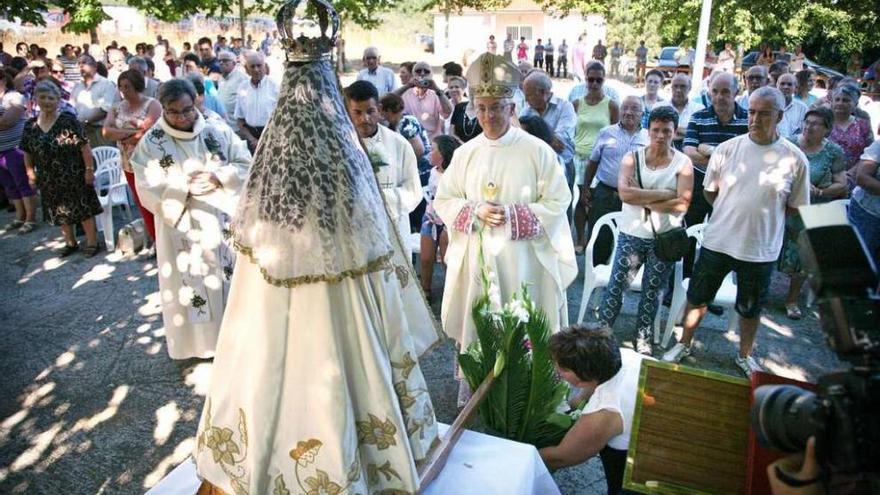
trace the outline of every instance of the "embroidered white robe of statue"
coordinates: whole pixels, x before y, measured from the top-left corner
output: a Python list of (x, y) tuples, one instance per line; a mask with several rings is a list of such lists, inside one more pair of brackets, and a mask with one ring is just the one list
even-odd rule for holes
[(373, 136), (363, 140), (372, 161), (377, 159), (386, 164), (378, 167), (377, 176), (380, 188), (385, 198), (387, 208), (398, 229), (407, 259), (411, 257), (409, 242), (411, 227), (408, 214), (419, 205), (423, 197), (416, 158), (411, 145), (405, 138), (394, 131), (379, 124), (377, 133)]
[[(235, 261), (234, 251), (224, 238), (224, 229), (235, 209), (240, 188), (247, 174), (251, 158), (247, 149), (228, 127), (223, 128), (211, 125), (200, 114), (191, 132), (174, 129), (162, 118), (141, 139), (131, 159), (136, 178), (137, 190), (143, 206), (156, 216), (156, 244), (160, 293), (164, 326), (169, 355), (174, 359), (205, 358), (213, 356), (223, 315), (228, 288)], [(222, 187), (205, 196), (189, 196), (188, 175), (194, 171), (212, 171), (219, 179)]]
[(551, 331), (555, 332), (568, 324), (566, 298), (566, 289), (575, 278), (578, 271), (566, 211), (571, 202), (571, 194), (555, 153), (549, 146), (518, 128), (511, 127), (501, 138), (492, 141), (482, 134), (458, 148), (440, 182), (433, 206), (448, 227), (449, 245), (446, 254), (447, 271), (441, 314), (443, 329), (464, 348), (476, 338), (471, 312), (475, 299), (484, 292), (479, 277), (479, 238), (477, 231), (476, 206), (486, 200), (484, 186), (491, 182), (495, 185), (495, 202), (507, 208), (507, 222), (500, 227), (483, 229), (484, 254), (487, 265), (497, 275), (502, 301), (506, 302), (526, 283), (532, 300), (547, 313)]

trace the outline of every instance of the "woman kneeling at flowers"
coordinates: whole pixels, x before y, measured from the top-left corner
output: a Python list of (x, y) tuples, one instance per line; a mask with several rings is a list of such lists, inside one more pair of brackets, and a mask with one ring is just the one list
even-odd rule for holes
[(547, 467), (552, 470), (579, 464), (598, 454), (603, 464), (609, 495), (629, 493), (621, 489), (637, 393), (640, 367), (642, 359), (652, 359), (628, 349), (621, 349), (609, 328), (592, 323), (584, 326), (574, 325), (550, 337), (549, 350), (559, 376), (571, 386), (581, 390), (570, 402), (571, 406), (580, 412), (579, 417), (558, 446), (541, 448), (540, 454)]

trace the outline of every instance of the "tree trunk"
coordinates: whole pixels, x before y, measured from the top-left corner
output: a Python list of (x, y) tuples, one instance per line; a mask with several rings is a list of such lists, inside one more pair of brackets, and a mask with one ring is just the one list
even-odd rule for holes
[(244, 0), (239, 0), (240, 22), (240, 37), (243, 44), (245, 39), (245, 20), (246, 22), (245, 7)]
[(93, 27), (89, 29), (90, 40), (90, 44), (93, 45), (99, 45), (99, 40), (97, 32), (95, 27)]

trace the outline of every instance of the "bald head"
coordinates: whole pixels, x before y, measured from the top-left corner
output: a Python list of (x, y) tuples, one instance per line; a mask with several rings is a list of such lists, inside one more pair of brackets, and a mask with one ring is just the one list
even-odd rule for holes
[(725, 73), (718, 73), (712, 80), (710, 87), (710, 95), (712, 103), (717, 115), (725, 121), (733, 115), (735, 110), (735, 97), (737, 93), (737, 83), (736, 79), (732, 74), (724, 72)]
[(523, 91), (526, 101), (530, 107), (537, 111), (539, 114), (544, 112), (552, 95), (552, 82), (549, 76), (543, 71), (533, 71), (527, 76), (523, 82)]
[(641, 99), (631, 94), (623, 99), (620, 106), (620, 125), (626, 130), (631, 132), (636, 130), (640, 124), (643, 109), (643, 105)]

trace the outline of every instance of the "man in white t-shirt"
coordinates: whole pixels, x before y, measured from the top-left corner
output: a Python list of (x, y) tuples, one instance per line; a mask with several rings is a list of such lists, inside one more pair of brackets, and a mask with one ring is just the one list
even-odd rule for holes
[(717, 146), (709, 162), (704, 181), (704, 196), (713, 207), (713, 213), (704, 229), (702, 247), (689, 284), (682, 340), (663, 356), (664, 361), (677, 362), (690, 354), (693, 335), (727, 274), (733, 270), (737, 276), (737, 297), (735, 309), (740, 316), (740, 350), (736, 363), (748, 377), (761, 366), (750, 356), (757, 331), (762, 306), (765, 302), (774, 265), (781, 251), (786, 215), (794, 213), (798, 207), (809, 204), (809, 171), (807, 159), (796, 145), (778, 135), (777, 128), (785, 107), (785, 100), (778, 88), (764, 87), (754, 91), (749, 98), (749, 133), (729, 140)]
[(557, 446), (541, 448), (539, 452), (547, 467), (552, 470), (579, 464), (598, 454), (602, 461), (609, 495), (621, 494), (624, 471), (636, 401), (642, 360), (654, 360), (629, 349), (621, 349), (610, 328), (594, 323), (584, 325), (575, 325), (551, 336), (549, 350), (559, 376), (580, 392), (568, 402), (572, 408), (581, 410), (581, 415)]

